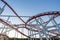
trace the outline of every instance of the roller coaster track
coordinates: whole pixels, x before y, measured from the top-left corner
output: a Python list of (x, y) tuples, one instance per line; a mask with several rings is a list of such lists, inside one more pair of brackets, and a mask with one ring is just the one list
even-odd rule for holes
[(20, 17), (19, 16), (16, 12), (6, 1), (2, 0), (1, 0), (3, 3), (7, 5), (16, 16), (24, 23), (25, 23), (23, 19)]
[[(26, 23), (24, 21), (15, 11), (6, 1), (2, 0), (1, 1), (8, 6), (17, 17), (24, 23)], [(31, 29), (27, 28), (25, 28), (29, 30)]]
[[(8, 6), (17, 17), (24, 23), (26, 23), (24, 21), (15, 11), (6, 1), (2, 0), (1, 1)], [(28, 37), (28, 36), (22, 33), (22, 32), (18, 32), (27, 37)], [(13, 27), (13, 29), (14, 29), (14, 28)]]
[[(55, 15), (60, 16), (60, 11), (51, 11), (53, 12), (49, 12), (41, 13), (37, 15), (33, 16), (29, 19), (27, 21), (25, 25), (26, 29), (30, 30), (27, 26), (30, 21), (39, 17), (50, 15)], [(60, 36), (60, 34), (55, 33), (51, 32), (52, 33)], [(48, 22), (43, 22), (45, 23), (49, 22), (47, 21)], [(35, 31), (37, 31), (36, 29)], [(49, 30), (48, 32), (50, 32)], [(42, 30), (43, 30), (43, 29), (42, 28)]]
[[(41, 13), (37, 15), (33, 16), (29, 19), (28, 19), (26, 23), (15, 11), (5, 0), (1, 0), (3, 3), (7, 5), (18, 18), (24, 23), (25, 23), (25, 28), (29, 30), (30, 30), (27, 26), (30, 21), (39, 17), (44, 16), (51, 15), (55, 15), (60, 16), (60, 12), (58, 11), (49, 12)], [(5, 22), (4, 20), (0, 19), (0, 22), (7, 26), (8, 26), (13, 29), (14, 29), (18, 32), (27, 37), (30, 37), (21, 32), (16, 28), (13, 27), (15, 26), (8, 24), (10, 23)], [(59, 34), (52, 32), (50, 33), (52, 33), (60, 36), (60, 34)], [(43, 30), (44, 29), (39, 30), (42, 32)], [(39, 32), (36, 30), (31, 30), (34, 31)], [(50, 32), (49, 30), (48, 32)], [(45, 21), (45, 23), (46, 23), (46, 22)]]
[(60, 16), (60, 11), (51, 11), (53, 12), (49, 12), (41, 13), (37, 15), (33, 16), (29, 19), (28, 19), (26, 23), (27, 23), (32, 20), (38, 17), (50, 15), (56, 15)]
[(15, 30), (21, 34), (29, 38), (30, 37), (21, 32), (16, 28), (14, 28), (14, 26), (10, 24), (9, 23), (4, 21), (5, 20), (0, 19), (0, 23), (4, 24), (4, 25), (9, 27)]

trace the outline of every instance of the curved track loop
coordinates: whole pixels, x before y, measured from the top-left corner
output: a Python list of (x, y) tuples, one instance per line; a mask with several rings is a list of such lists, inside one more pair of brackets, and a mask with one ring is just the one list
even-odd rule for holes
[[(21, 21), (25, 23), (21, 17), (19, 17), (19, 16), (15, 11), (6, 1), (2, 0), (1, 1), (9, 7), (12, 11)], [(30, 29), (26, 27), (26, 29), (30, 30)], [(36, 31), (35, 29), (34, 31)]]
[(41, 13), (37, 15), (33, 16), (28, 20), (27, 20), (26, 24), (32, 20), (38, 17), (49, 15), (56, 15), (60, 16), (60, 11), (51, 11), (53, 12), (49, 12)]
[(21, 32), (16, 28), (14, 28), (14, 26), (10, 24), (9, 23), (4, 21), (5, 20), (0, 19), (0, 23), (4, 24), (4, 25), (9, 27), (15, 30), (21, 34), (29, 38), (30, 37), (25, 34)]
[[(53, 12), (49, 12), (41, 13), (37, 15), (33, 16), (29, 19), (27, 21), (25, 25), (26, 29), (30, 30), (27, 26), (30, 21), (37, 18), (38, 17), (50, 15), (55, 15), (60, 16), (60, 11), (51, 11)], [(58, 35), (56, 36), (60, 36), (60, 34), (48, 31), (48, 32)], [(32, 31), (36, 31), (38, 30), (34, 30)], [(45, 21), (44, 23), (46, 23)], [(42, 30), (43, 32), (43, 29)], [(55, 28), (55, 30), (56, 30), (56, 29)]]

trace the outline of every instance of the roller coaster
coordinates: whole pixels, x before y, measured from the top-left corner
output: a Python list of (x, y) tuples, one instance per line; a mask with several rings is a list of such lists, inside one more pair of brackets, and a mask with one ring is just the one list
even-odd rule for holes
[[(27, 38), (27, 40), (43, 40), (44, 39), (44, 40), (53, 40), (51, 38), (60, 38), (60, 21), (59, 20), (60, 20), (60, 11), (50, 11), (50, 12), (43, 12), (43, 13), (38, 13), (37, 15), (34, 15), (34, 16), (19, 16), (18, 13), (5, 0), (0, 0), (4, 5), (2, 8), (0, 7), (0, 40), (4, 40), (5, 39), (5, 40), (9, 40), (9, 39), (11, 35), (10, 34), (12, 34), (9, 32), (14, 31), (15, 33), (14, 33), (14, 37), (13, 38), (18, 38), (19, 35), (19, 38)], [(5, 7), (8, 7), (13, 12), (14, 15), (6, 15), (4, 14), (3, 16), (2, 13), (4, 12), (5, 9)], [(22, 22), (21, 24), (18, 23), (17, 25), (16, 22), (18, 21), (18, 22)], [(16, 20), (13, 20), (15, 18), (17, 21), (13, 24), (14, 21)], [(12, 20), (9, 19), (13, 18)], [(16, 39), (13, 39), (16, 40)], [(24, 18), (26, 18), (24, 19)], [(19, 19), (17, 20), (17, 19)], [(18, 32), (16, 33), (16, 32)], [(16, 19), (17, 18), (17, 19)], [(26, 19), (27, 19), (27, 20)], [(13, 20), (13, 21), (12, 21)], [(19, 20), (19, 21), (18, 20)], [(10, 35), (10, 36), (9, 35)], [(13, 35), (12, 35), (13, 36)], [(45, 39), (44, 38), (45, 38)], [(59, 40), (59, 39), (58, 40)]]

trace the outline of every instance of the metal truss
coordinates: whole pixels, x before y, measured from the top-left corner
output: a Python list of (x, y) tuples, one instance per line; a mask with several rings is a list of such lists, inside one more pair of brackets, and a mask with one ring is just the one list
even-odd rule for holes
[[(36, 27), (34, 26), (34, 28), (36, 28), (39, 33), (38, 34), (40, 35), (40, 40), (42, 40), (43, 37), (42, 36), (41, 34), (43, 34), (46, 37), (46, 40), (49, 40), (49, 38), (55, 36), (55, 37), (58, 37), (58, 35), (60, 36), (60, 28), (58, 24), (55, 19), (60, 16), (60, 12), (59, 11), (45, 12), (45, 13), (40, 13), (40, 14), (33, 16), (30, 19), (28, 19), (28, 21), (26, 22), (25, 26), (27, 27), (27, 24), (32, 24), (35, 23), (37, 26)], [(47, 16), (48, 17), (48, 21), (46, 21), (47, 19), (46, 20), (43, 20), (43, 15), (44, 17)], [(51, 28), (50, 24), (53, 24)], [(49, 28), (47, 26), (50, 26)], [(51, 16), (50, 18), (49, 16)], [(32, 20), (34, 21), (32, 22)], [(42, 30), (42, 32), (40, 30)], [(50, 15), (48, 16), (48, 15)], [(45, 22), (44, 21), (45, 21)], [(51, 22), (51, 23), (50, 22)], [(48, 24), (49, 24), (49, 25)], [(33, 29), (33, 28), (32, 28)], [(52, 35), (51, 34), (52, 34)]]
[[(16, 30), (14, 31), (19, 33), (27, 38), (30, 38), (28, 39), (33, 40), (33, 38), (40, 38), (40, 40), (43, 40), (43, 38), (46, 38), (46, 40), (49, 40), (49, 38), (54, 37), (60, 37), (60, 21), (57, 21), (57, 19), (60, 20), (59, 17), (60, 19), (60, 11), (53, 11), (41, 13), (34, 16), (19, 16), (16, 12), (5, 0), (1, 0), (5, 5), (1, 8), (0, 9), (0, 27), (1, 25), (0, 30), (1, 30), (0, 33), (0, 37), (3, 36), (1, 37), (5, 37), (9, 38), (9, 36), (8, 36), (10, 32), (10, 31), (14, 30)], [(15, 15), (1, 15), (4, 11), (4, 9), (7, 5), (10, 9)], [(20, 21), (18, 22), (21, 22), (22, 20), (23, 24), (22, 23), (20, 24), (21, 23), (15, 24), (17, 23), (13, 24), (13, 23), (14, 22), (9, 19), (13, 17), (17, 17)], [(27, 20), (22, 18), (26, 18), (24, 17), (29, 18)], [(3, 17), (7, 17), (7, 19), (1, 18)], [(17, 36), (19, 35), (18, 33)], [(15, 34), (16, 37), (16, 33)], [(21, 31), (21, 29), (22, 29), (22, 30)], [(24, 32), (25, 31), (27, 32)], [(21, 35), (21, 37), (22, 37), (22, 36)]]

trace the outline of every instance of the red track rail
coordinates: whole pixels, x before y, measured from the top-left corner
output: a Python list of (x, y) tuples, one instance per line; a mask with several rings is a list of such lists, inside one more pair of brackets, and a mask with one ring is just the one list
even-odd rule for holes
[(16, 16), (24, 23), (26, 22), (16, 13), (16, 12), (6, 1), (2, 0), (1, 0), (3, 3), (7, 5)]
[(27, 20), (26, 24), (32, 20), (38, 17), (50, 15), (56, 15), (60, 16), (60, 11), (53, 11), (51, 12), (46, 12), (48, 13), (44, 12), (46, 13), (41, 13), (37, 15), (33, 16), (29, 19)]
[[(54, 11), (50, 12), (45, 13), (47, 12), (44, 13), (41, 13), (37, 15), (33, 16), (29, 19), (27, 21), (25, 25), (26, 29), (30, 30), (27, 26), (30, 21), (38, 17), (50, 15), (55, 15), (60, 16), (60, 11)], [(48, 31), (48, 32), (58, 35), (56, 36), (60, 36), (60, 34), (59, 34), (52, 32)], [(38, 30), (33, 30), (36, 31)], [(43, 30), (43, 29), (42, 28), (42, 30)]]
[[(2, 0), (1, 1), (8, 6), (17, 17), (24, 23), (26, 23), (24, 21), (15, 11), (6, 1)], [(26, 35), (21, 32), (18, 32), (27, 37), (30, 37)], [(18, 28), (17, 31), (19, 31)], [(13, 27), (13, 29), (14, 29), (14, 28)]]
[(29, 38), (30, 37), (20, 31), (16, 28), (14, 28), (14, 26), (8, 23), (1, 19), (0, 18), (0, 23), (4, 24), (4, 25), (9, 27), (15, 30), (21, 34)]
[[(19, 16), (14, 10), (6, 1), (2, 0), (1, 1), (9, 7), (12, 11), (13, 13), (14, 11), (14, 14), (24, 23), (26, 24), (24, 25), (26, 26), (27, 24), (27, 23), (36, 18), (39, 17), (47, 15), (60, 15), (60, 13), (59, 12), (53, 13), (55, 12), (51, 13), (49, 12), (45, 14), (46, 13), (42, 14), (39, 14), (30, 18), (26, 23), (25, 23), (24, 20), (20, 17)], [(30, 30), (30, 29), (26, 27), (26, 28), (26, 29)], [(36, 31), (38, 30), (33, 30)]]

